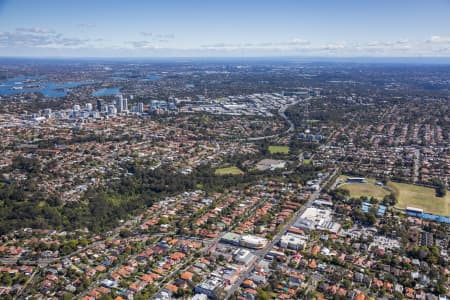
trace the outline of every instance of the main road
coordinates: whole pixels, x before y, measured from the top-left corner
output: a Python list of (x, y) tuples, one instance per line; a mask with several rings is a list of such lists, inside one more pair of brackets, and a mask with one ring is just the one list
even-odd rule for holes
[[(267, 254), (280, 240), (283, 235), (287, 232), (289, 228), (293, 226), (300, 216), (304, 213), (307, 208), (311, 207), (314, 201), (319, 197), (321, 191), (321, 187), (313, 193), (309, 198), (309, 199), (294, 215), (283, 227), (274, 237), (268, 245), (262, 249), (253, 253), (259, 257), (254, 264), (245, 272), (241, 275), (237, 281), (228, 289), (227, 294), (225, 299), (229, 299), (235, 292), (240, 286), (245, 279), (249, 277), (255, 266), (259, 264), (264, 258)], [(337, 168), (333, 173), (329, 175), (325, 182), (321, 182), (321, 186), (328, 185), (329, 181), (333, 179), (337, 173), (339, 169)]]

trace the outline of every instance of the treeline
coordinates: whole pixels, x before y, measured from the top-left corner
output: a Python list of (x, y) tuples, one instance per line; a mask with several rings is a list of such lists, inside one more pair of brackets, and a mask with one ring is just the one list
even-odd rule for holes
[(5, 234), (12, 230), (29, 227), (34, 228), (62, 228), (70, 230), (84, 228), (97, 232), (110, 229), (117, 225), (121, 219), (125, 219), (130, 215), (151, 205), (167, 196), (200, 188), (208, 192), (222, 191), (226, 189), (240, 185), (247, 185), (261, 178), (262, 174), (250, 174), (239, 176), (216, 176), (213, 169), (208, 165), (201, 166), (188, 175), (177, 173), (163, 167), (152, 170), (136, 163), (130, 163), (124, 167), (132, 176), (123, 176), (117, 180), (112, 180), (103, 187), (90, 188), (79, 202), (69, 202), (63, 205), (57, 196), (53, 194), (44, 193), (38, 189), (39, 174), (34, 173), (36, 169), (34, 160), (25, 158), (17, 158), (16, 167), (29, 172), (28, 178), (20, 183), (13, 181), (3, 180), (0, 184), (0, 234)]
[(98, 135), (90, 133), (88, 135), (87, 133), (84, 135), (75, 135), (69, 140), (59, 137), (51, 139), (47, 139), (37, 142), (38, 148), (52, 148), (56, 145), (72, 145), (93, 142), (101, 143), (108, 142), (112, 142), (135, 141), (139, 142), (142, 141), (143, 137), (140, 133), (133, 136), (129, 135), (115, 136), (108, 136)]
[[(260, 156), (243, 155), (234, 157), (227, 157), (226, 161), (245, 170), (244, 175), (215, 175), (215, 169), (209, 165), (201, 165), (188, 174), (179, 173), (164, 165), (154, 170), (148, 167), (147, 163), (140, 161), (127, 162), (121, 166), (124, 170), (123, 175), (116, 179), (117, 174), (111, 173), (106, 175), (106, 185), (99, 187), (95, 187), (88, 189), (79, 201), (63, 203), (57, 194), (40, 191), (38, 182), (42, 181), (42, 167), (37, 159), (20, 156), (16, 157), (13, 162), (13, 168), (27, 173), (26, 179), (18, 182), (13, 179), (6, 179), (0, 180), (0, 234), (5, 234), (12, 230), (24, 228), (52, 228), (70, 230), (85, 228), (95, 232), (101, 232), (112, 229), (122, 220), (141, 211), (158, 201), (166, 197), (197, 189), (201, 189), (208, 193), (220, 192), (237, 188), (245, 188), (257, 182), (261, 182), (268, 173), (250, 169), (241, 162), (256, 159)], [(281, 170), (272, 171), (270, 175), (274, 178), (284, 178), (290, 181), (305, 184), (308, 180), (313, 179), (320, 168), (310, 165), (302, 165), (287, 173)], [(10, 166), (9, 168), (1, 171), (12, 171)]]
[(62, 224), (62, 217), (60, 213), (60, 202), (59, 198), (52, 194), (47, 194), (37, 189), (37, 183), (33, 180), (26, 180), (20, 183), (4, 181), (0, 183), (0, 234), (4, 234), (14, 229), (25, 228), (29, 227), (34, 228), (46, 228), (51, 226), (57, 227)]

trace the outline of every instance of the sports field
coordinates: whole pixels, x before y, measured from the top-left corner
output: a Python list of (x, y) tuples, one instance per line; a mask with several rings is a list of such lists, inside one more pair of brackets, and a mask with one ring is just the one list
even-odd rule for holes
[(446, 216), (450, 216), (450, 193), (447, 193), (446, 197), (435, 197), (435, 189), (409, 184), (392, 182), (388, 182), (388, 186), (394, 190), (397, 196), (398, 202), (396, 206), (398, 208), (403, 209), (408, 206), (423, 209), (425, 212), (440, 215)]
[(272, 154), (288, 154), (289, 152), (289, 147), (287, 146), (280, 146), (271, 145), (268, 149), (271, 155)]
[(390, 191), (382, 186), (376, 185), (376, 180), (372, 178), (365, 178), (367, 182), (365, 183), (345, 183), (346, 179), (350, 176), (342, 175), (337, 180), (343, 183), (337, 186), (340, 188), (345, 189), (350, 192), (350, 197), (357, 198), (364, 196), (369, 197), (367, 198), (373, 197), (377, 199), (382, 200), (385, 196), (390, 194)]
[(238, 168), (234, 166), (233, 167), (229, 167), (217, 169), (215, 170), (215, 174), (218, 175), (240, 175), (244, 174), (244, 172)]
[(349, 191), (351, 197), (358, 198), (362, 196), (365, 196), (369, 198), (372, 197), (382, 200), (385, 196), (390, 194), (390, 192), (384, 188), (382, 187), (369, 182), (370, 183), (344, 183), (339, 186), (339, 188), (345, 189)]

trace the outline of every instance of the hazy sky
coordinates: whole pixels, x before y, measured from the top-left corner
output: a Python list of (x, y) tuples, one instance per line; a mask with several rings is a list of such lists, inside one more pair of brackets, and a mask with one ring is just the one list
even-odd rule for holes
[(450, 0), (280, 0), (127, 0), (0, 0), (0, 56), (78, 56), (83, 57), (118, 56), (123, 57), (204, 56), (450, 56)]

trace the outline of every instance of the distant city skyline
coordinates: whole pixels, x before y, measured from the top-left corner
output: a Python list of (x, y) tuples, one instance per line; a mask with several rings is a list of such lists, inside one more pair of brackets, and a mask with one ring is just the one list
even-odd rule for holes
[(393, 0), (303, 1), (286, 0), (274, 1), (239, 1), (235, 0), (221, 1), (181, 0), (153, 1), (82, 0), (76, 1), (50, 1), (0, 0), (0, 56), (13, 57), (283, 57), (287, 56), (356, 57), (450, 57), (450, 0), (417, 1)]

